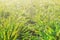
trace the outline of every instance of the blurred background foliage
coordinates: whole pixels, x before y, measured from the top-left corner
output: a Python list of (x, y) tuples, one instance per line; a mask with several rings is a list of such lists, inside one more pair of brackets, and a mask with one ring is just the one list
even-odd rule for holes
[(0, 40), (60, 40), (60, 0), (0, 0)]

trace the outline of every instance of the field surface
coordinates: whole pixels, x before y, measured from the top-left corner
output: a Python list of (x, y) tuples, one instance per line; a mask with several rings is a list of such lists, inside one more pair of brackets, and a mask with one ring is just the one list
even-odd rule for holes
[(0, 0), (0, 40), (60, 40), (60, 0)]

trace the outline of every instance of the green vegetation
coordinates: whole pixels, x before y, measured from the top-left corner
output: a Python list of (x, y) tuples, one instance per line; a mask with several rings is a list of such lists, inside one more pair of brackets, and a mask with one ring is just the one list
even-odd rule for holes
[(55, 1), (49, 0), (50, 1), (46, 0), (34, 0), (30, 1), (30, 0), (29, 1), (27, 0), (26, 1), (22, 0), (24, 1), (20, 0), (22, 1), (17, 0), (13, 1), (15, 0), (11, 1), (5, 0), (6, 1), (2, 0), (4, 1), (1, 0), (0, 3), (0, 40), (60, 40), (60, 1), (58, 0), (53, 0)]

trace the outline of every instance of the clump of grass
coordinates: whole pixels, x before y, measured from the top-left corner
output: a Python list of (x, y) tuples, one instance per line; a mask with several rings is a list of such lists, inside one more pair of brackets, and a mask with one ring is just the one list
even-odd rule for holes
[(59, 4), (55, 1), (43, 1), (41, 0), (41, 2), (39, 2), (40, 0), (35, 1), (33, 0), (32, 4), (29, 6), (26, 4), (26, 6), (21, 5), (23, 6), (19, 6), (19, 9), (18, 9), (16, 4), (14, 4), (8, 5), (11, 7), (6, 7), (6, 5), (4, 5), (4, 7), (1, 7), (2, 6), (3, 6), (2, 3), (0, 7), (1, 8), (0, 11), (0, 40), (60, 40), (60, 4)]

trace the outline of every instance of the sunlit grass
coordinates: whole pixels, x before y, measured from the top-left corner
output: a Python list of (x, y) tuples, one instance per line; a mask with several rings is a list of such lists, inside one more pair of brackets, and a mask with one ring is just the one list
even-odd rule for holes
[(0, 40), (60, 40), (60, 2), (59, 4), (60, 0), (0, 0)]

